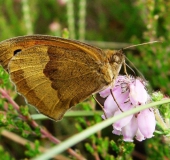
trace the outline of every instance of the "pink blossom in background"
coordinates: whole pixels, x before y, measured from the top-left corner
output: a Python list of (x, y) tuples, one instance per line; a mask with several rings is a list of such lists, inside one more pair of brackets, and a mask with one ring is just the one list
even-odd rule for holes
[(49, 25), (49, 29), (54, 32), (60, 30), (61, 27), (59, 23), (54, 21), (55, 22), (53, 22)]
[(68, 0), (57, 0), (58, 3), (62, 6), (66, 5), (66, 4)]
[[(138, 78), (123, 76), (118, 76), (118, 77), (113, 88), (108, 88), (100, 92), (100, 96), (106, 99), (104, 103), (104, 109), (106, 116), (103, 113), (102, 118), (104, 119), (112, 117), (122, 113), (122, 111), (124, 112), (135, 107), (146, 104), (147, 103), (151, 101), (150, 97), (145, 88), (146, 83), (142, 80), (143, 79)], [(122, 135), (125, 142), (126, 141), (132, 142), (135, 137), (138, 141), (141, 141), (147, 138), (149, 138), (153, 137), (153, 133), (155, 129), (156, 123), (154, 114), (152, 109), (146, 109), (136, 114), (132, 115), (131, 115), (122, 119), (118, 121), (113, 124), (113, 134)], [(111, 94), (110, 89), (112, 89), (112, 92), (119, 106), (120, 107), (118, 107)]]

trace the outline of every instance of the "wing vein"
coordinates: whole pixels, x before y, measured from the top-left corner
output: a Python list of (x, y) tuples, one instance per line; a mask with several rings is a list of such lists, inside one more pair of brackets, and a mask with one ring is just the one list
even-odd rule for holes
[(26, 92), (24, 96), (25, 96), (31, 91), (41, 85), (47, 82), (47, 80), (43, 81), (42, 83), (40, 83), (33, 87), (27, 92)]

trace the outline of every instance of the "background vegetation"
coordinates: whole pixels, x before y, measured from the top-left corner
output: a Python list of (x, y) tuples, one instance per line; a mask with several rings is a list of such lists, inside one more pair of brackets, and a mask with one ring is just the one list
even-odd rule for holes
[[(136, 1), (128, 0), (124, 1), (114, 0), (64, 0), (51, 0), (47, 1), (43, 0), (0, 0), (0, 41), (17, 36), (32, 34), (45, 34), (49, 35), (62, 36), (67, 33), (66, 27), (68, 29), (70, 38), (84, 41), (102, 48), (116, 49), (124, 47), (130, 44), (135, 44), (157, 40), (163, 42), (155, 44), (142, 46), (124, 51), (128, 58), (144, 76), (151, 86), (151, 90), (159, 90), (166, 95), (170, 95), (170, 70), (169, 72), (170, 61), (169, 54), (170, 50), (169, 46), (170, 42), (170, 2), (163, 0), (140, 0)], [(13, 103), (6, 103), (6, 100), (0, 98), (0, 103), (2, 115), (0, 117), (1, 132), (0, 141), (0, 155), (4, 155), (0, 159), (17, 159), (32, 158), (53, 146), (58, 142), (46, 134), (50, 133), (62, 141), (72, 135), (100, 121), (100, 115), (96, 115), (91, 117), (77, 118), (67, 118), (57, 123), (47, 119), (37, 122), (38, 124), (31, 124), (36, 121), (30, 120), (27, 108), (19, 99), (8, 79), (8, 75), (1, 68), (0, 75), (2, 88), (6, 88), (11, 97), (16, 99), (21, 108), (17, 114), (13, 107)], [(92, 136), (88, 139), (73, 147), (76, 151), (88, 159), (128, 159), (132, 158), (145, 159), (166, 159), (170, 158), (169, 149), (165, 137), (155, 134), (154, 138), (143, 143), (139, 142), (133, 143), (126, 143), (122, 141), (120, 137), (115, 136), (111, 134), (112, 127), (110, 127)], [(94, 101), (91, 100), (78, 105), (81, 110), (94, 110), (95, 107), (90, 108), (89, 106), (95, 106)], [(58, 159), (78, 159), (77, 155), (71, 154), (69, 151), (62, 154)], [(44, 133), (38, 125), (46, 126), (49, 131)], [(24, 121), (16, 117), (25, 115), (26, 120)], [(31, 107), (30, 112), (35, 112)], [(6, 110), (4, 106), (8, 106)], [(6, 116), (4, 119), (4, 113)]]

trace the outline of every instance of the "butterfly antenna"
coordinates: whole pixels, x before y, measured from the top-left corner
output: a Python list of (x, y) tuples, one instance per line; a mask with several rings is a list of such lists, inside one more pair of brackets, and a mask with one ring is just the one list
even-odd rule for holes
[(140, 43), (142, 44), (133, 45), (123, 48), (123, 50), (124, 50), (138, 46), (146, 45), (147, 44), (160, 43), (162, 41), (150, 41), (152, 42)]
[[(146, 81), (145, 77), (143, 75), (135, 66), (127, 57), (125, 57), (127, 61), (131, 64), (131, 67), (132, 65), (134, 69), (139, 73), (143, 80), (144, 79)], [(134, 73), (136, 75), (134, 71), (130, 66), (126, 64), (127, 67), (131, 69)]]
[[(121, 50), (124, 50), (135, 47), (144, 45), (148, 44), (159, 43), (162, 41), (150, 41), (152, 42), (147, 42), (135, 45), (132, 45), (124, 48)], [(126, 61), (130, 61), (129, 62), (135, 69), (140, 75), (145, 81), (145, 79), (143, 75), (134, 65), (126, 56), (124, 57), (128, 60)], [(127, 74), (126, 70), (126, 66), (132, 70), (133, 72), (134, 73), (135, 73), (131, 67), (129, 66), (124, 62), (125, 73)]]

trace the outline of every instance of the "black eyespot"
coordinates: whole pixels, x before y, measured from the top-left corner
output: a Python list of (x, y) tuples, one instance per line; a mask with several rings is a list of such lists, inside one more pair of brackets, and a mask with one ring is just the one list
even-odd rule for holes
[(15, 55), (19, 52), (23, 50), (20, 49), (18, 49), (14, 51), (14, 55)]

